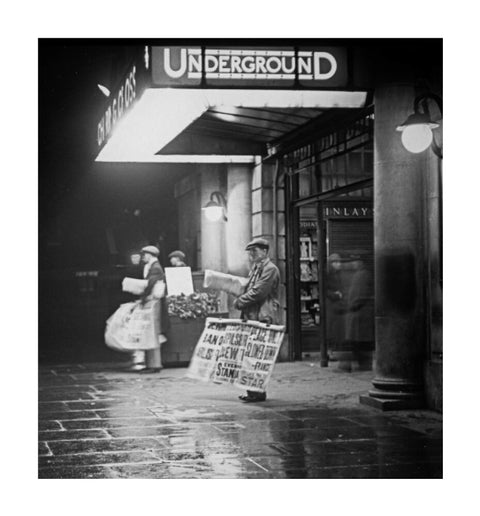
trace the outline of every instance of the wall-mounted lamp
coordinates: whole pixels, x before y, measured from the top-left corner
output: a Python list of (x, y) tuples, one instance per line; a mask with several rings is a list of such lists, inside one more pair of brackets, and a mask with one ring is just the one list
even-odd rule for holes
[(110, 95), (110, 90), (105, 86), (101, 84), (97, 84), (97, 86), (102, 93), (107, 97), (111, 96)]
[[(431, 120), (427, 102), (432, 99), (437, 105), (438, 109), (443, 118), (443, 107), (442, 99), (438, 96), (431, 93), (427, 93), (416, 97), (414, 101), (414, 113), (409, 116), (405, 122), (397, 127), (397, 131), (402, 133), (401, 137), (404, 147), (409, 151), (413, 153), (420, 153), (431, 146), (432, 150), (439, 158), (443, 158), (442, 150), (435, 140), (432, 131), (439, 127), (439, 123)], [(422, 112), (419, 111), (422, 106)]]
[(207, 219), (213, 222), (219, 221), (223, 218), (224, 221), (227, 221), (226, 210), (226, 202), (225, 198), (221, 192), (216, 191), (211, 194), (209, 202), (202, 208), (205, 212)]

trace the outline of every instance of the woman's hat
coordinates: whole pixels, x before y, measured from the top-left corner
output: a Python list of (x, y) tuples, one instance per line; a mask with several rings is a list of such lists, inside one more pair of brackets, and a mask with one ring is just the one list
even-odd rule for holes
[(176, 251), (171, 252), (168, 256), (169, 259), (175, 257), (177, 257), (181, 259), (181, 260), (185, 260), (185, 253), (179, 250), (174, 250)]

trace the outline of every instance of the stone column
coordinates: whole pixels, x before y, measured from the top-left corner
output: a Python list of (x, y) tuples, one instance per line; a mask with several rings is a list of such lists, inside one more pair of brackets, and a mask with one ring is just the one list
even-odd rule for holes
[(245, 251), (245, 246), (251, 239), (251, 226), (252, 214), (251, 192), (252, 170), (250, 166), (246, 165), (236, 165), (232, 164), (227, 167), (228, 199), (228, 220), (226, 226), (226, 239), (227, 269), (230, 274), (241, 276), (248, 276), (248, 264)]
[[(252, 238), (261, 237), (266, 238), (273, 247), (273, 193), (274, 165), (269, 165), (259, 162), (254, 166), (252, 181)], [(272, 257), (276, 251), (271, 247)]]
[[(201, 222), (201, 266), (203, 270), (208, 269), (226, 273), (225, 228), (225, 222), (222, 220), (214, 222), (208, 220), (205, 214), (204, 210), (200, 210)], [(201, 181), (200, 204), (202, 209), (210, 199), (211, 193), (215, 191), (221, 191), (221, 175), (222, 171), (214, 165), (199, 165), (199, 170), (201, 174)]]
[(424, 406), (423, 377), (426, 332), (424, 283), (425, 279), (423, 245), (424, 180), (426, 164), (426, 153), (412, 154), (403, 147), (399, 133), (395, 129), (412, 112), (415, 92), (411, 84), (392, 83), (375, 88), (374, 166), (374, 191), (375, 285), (376, 367), (373, 388), (368, 395), (361, 397), (360, 401), (386, 411)]

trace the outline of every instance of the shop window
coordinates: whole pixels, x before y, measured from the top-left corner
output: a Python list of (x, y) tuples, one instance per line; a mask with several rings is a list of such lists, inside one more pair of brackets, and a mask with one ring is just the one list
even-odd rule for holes
[[(361, 332), (354, 336), (371, 348), (373, 341), (373, 190), (373, 116), (371, 110), (367, 111), (350, 125), (334, 132), (320, 136), (314, 141), (284, 156), (284, 164), (289, 180), (289, 191), (294, 196), (289, 199), (290, 210), (298, 209), (298, 240), (290, 249), (299, 255), (296, 261), (299, 270), (295, 297), (298, 301), (300, 309), (294, 317), (300, 327), (300, 346), (294, 345), (303, 352), (320, 351), (321, 343), (327, 341), (329, 352), (351, 338), (352, 329), (349, 325), (353, 316), (347, 314), (347, 299), (352, 296), (352, 284), (358, 287), (360, 277), (365, 280), (364, 292), (368, 302), (361, 315)], [(330, 263), (333, 254), (338, 262), (335, 270)], [(339, 285), (330, 293), (332, 282)], [(325, 200), (317, 197), (324, 193), (328, 195)], [(335, 191), (342, 188), (339, 193), (335, 195)], [(358, 274), (357, 267), (363, 268)], [(323, 262), (324, 270), (319, 267)], [(360, 260), (353, 259), (358, 255)]]

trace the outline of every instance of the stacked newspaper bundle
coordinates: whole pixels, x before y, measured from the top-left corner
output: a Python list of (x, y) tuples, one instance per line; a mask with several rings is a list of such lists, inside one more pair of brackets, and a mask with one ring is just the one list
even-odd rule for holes
[(148, 281), (144, 279), (138, 279), (127, 277), (125, 277), (122, 282), (122, 290), (136, 295), (141, 295), (145, 291)]
[(210, 270), (205, 270), (204, 282), (203, 286), (210, 289), (219, 290), (238, 296), (244, 293), (246, 286), (248, 282), (248, 278), (246, 278), (228, 274)]

